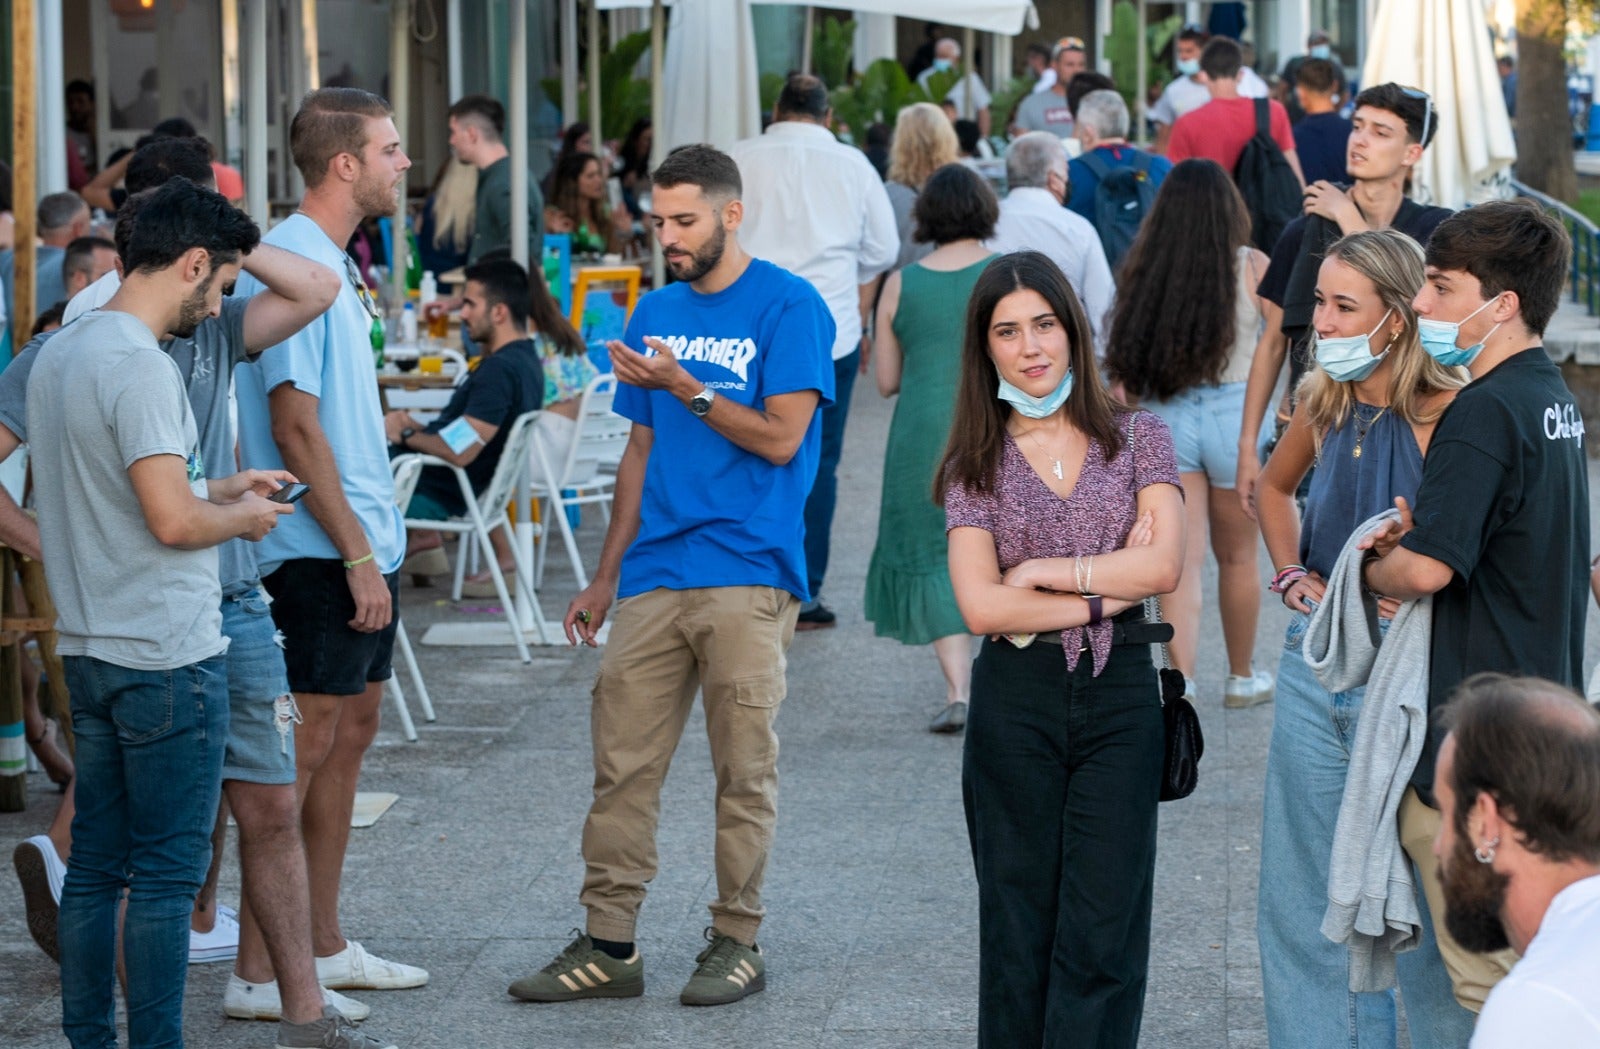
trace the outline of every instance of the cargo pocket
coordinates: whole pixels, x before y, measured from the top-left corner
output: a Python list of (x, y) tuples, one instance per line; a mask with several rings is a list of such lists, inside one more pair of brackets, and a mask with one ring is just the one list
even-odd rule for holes
[(734, 682), (735, 698), (740, 705), (761, 708), (776, 708), (786, 695), (786, 677), (780, 669), (738, 679)]

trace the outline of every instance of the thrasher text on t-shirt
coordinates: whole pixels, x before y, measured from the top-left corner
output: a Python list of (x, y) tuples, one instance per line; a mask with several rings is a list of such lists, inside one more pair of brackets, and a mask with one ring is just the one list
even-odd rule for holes
[(740, 382), (730, 388), (743, 390), (748, 382), (748, 368), (758, 353), (756, 343), (748, 337), (739, 338), (693, 337), (678, 335), (654, 336), (670, 347), (675, 356), (681, 361), (699, 361), (725, 369), (737, 376)]

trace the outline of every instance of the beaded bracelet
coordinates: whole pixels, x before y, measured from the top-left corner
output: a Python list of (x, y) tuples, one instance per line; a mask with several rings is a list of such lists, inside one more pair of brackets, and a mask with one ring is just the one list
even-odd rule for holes
[(1286, 592), (1294, 583), (1307, 576), (1309, 572), (1303, 565), (1295, 564), (1290, 564), (1281, 569), (1268, 585), (1269, 591), (1280, 595)]

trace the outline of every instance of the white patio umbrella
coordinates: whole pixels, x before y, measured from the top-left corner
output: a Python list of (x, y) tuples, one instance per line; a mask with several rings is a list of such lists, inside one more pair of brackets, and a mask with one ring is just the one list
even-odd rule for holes
[(1486, 12), (1483, 0), (1381, 0), (1373, 23), (1368, 56), (1362, 71), (1362, 84), (1369, 87), (1389, 81), (1419, 88), (1432, 96), (1437, 131), (1414, 176), (1413, 196), (1420, 201), (1454, 208), (1506, 195), (1506, 174), (1517, 155), (1490, 42)]

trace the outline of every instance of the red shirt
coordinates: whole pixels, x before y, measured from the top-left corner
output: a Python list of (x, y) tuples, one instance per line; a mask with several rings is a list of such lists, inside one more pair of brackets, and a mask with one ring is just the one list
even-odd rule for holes
[[(1180, 117), (1174, 125), (1167, 152), (1168, 159), (1174, 164), (1196, 157), (1214, 160), (1232, 175), (1244, 147), (1256, 132), (1254, 99), (1246, 98), (1216, 99)], [(1276, 101), (1269, 101), (1271, 137), (1286, 155), (1296, 149), (1288, 116), (1284, 107)]]

